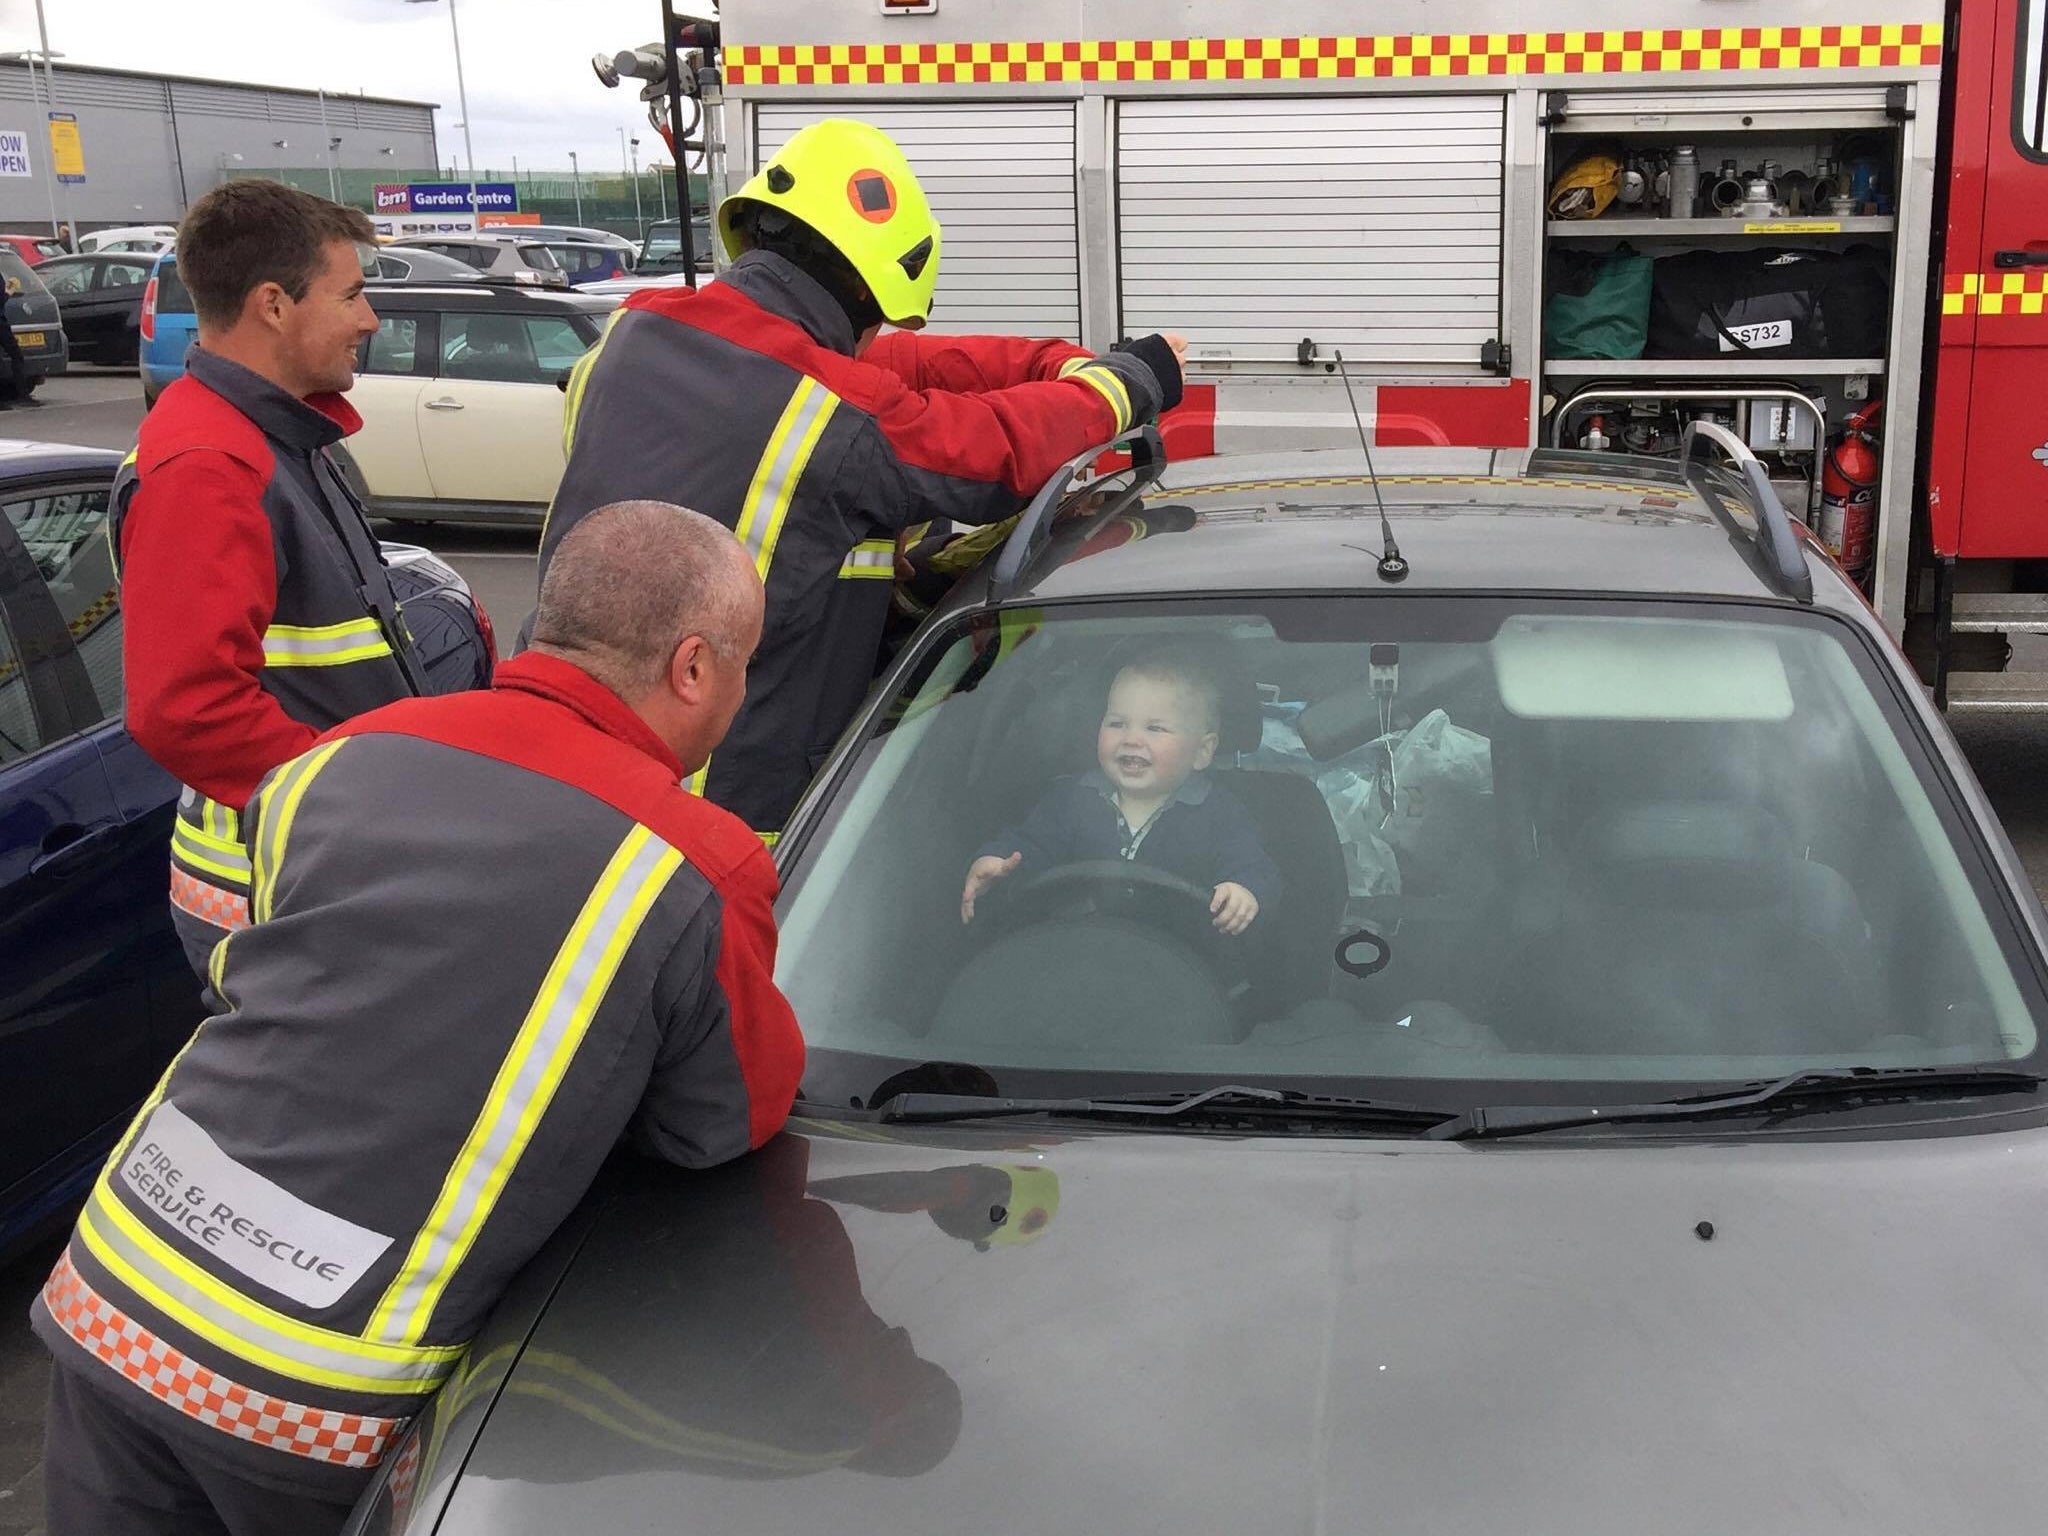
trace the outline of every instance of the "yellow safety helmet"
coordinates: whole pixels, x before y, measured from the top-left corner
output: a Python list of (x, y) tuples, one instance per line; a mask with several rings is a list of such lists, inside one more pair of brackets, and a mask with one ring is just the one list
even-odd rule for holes
[(778, 208), (812, 228), (846, 258), (870, 291), (884, 319), (903, 328), (920, 329), (929, 318), (940, 257), (941, 231), (912, 168), (896, 143), (873, 125), (847, 119), (826, 119), (800, 130), (737, 192), (720, 204), (719, 227), (729, 258), (741, 253), (734, 219), (746, 202)]

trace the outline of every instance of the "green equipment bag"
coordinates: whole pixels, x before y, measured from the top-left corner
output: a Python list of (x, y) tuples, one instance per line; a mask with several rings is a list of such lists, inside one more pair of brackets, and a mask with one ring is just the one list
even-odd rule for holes
[(1604, 254), (1567, 248), (1552, 251), (1549, 288), (1544, 311), (1544, 357), (1551, 359), (1634, 359), (1642, 357), (1647, 341), (1654, 266), (1652, 259), (1624, 245)]

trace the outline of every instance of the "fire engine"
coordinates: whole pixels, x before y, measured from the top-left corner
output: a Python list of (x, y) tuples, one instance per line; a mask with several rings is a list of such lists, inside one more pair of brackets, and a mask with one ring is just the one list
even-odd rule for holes
[(726, 0), (717, 23), (678, 17), (664, 0), (666, 43), (597, 63), (601, 75), (641, 77), (652, 115), (722, 196), (804, 125), (829, 115), (862, 117), (902, 142), (945, 229), (935, 328), (1061, 335), (1100, 349), (1125, 335), (1173, 329), (1191, 337), (1188, 401), (1163, 424), (1172, 456), (1357, 443), (1334, 356), (1344, 353), (1383, 473), (1508, 473), (1538, 446), (1674, 453), (1686, 421), (1708, 417), (1733, 429), (1766, 461), (1780, 495), (1853, 573), (1946, 707), (2048, 709), (2048, 672), (2008, 666), (2012, 638), (2048, 628), (2048, 0), (1691, 0), (1560, 0), (1536, 13), (1479, 0), (1393, 0), (1368, 12), (1319, 0), (1050, 0)]

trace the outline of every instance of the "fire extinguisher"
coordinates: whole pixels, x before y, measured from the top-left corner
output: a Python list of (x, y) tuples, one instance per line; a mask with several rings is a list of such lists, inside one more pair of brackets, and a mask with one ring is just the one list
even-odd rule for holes
[(1829, 442), (1823, 465), (1819, 538), (1844, 571), (1859, 582), (1865, 579), (1874, 551), (1876, 500), (1881, 468), (1873, 429), (1883, 404), (1874, 400), (1848, 418), (1842, 431)]

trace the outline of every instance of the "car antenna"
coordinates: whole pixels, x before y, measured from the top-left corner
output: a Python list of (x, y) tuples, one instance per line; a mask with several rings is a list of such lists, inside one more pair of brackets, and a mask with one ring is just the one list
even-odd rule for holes
[(1399, 551), (1384, 504), (1371, 458), (1369, 441), (1341, 349), (1333, 352), (1337, 369), (1343, 382), (1364, 452), (1368, 477), (1378, 510), (1383, 541), (1383, 553), (1377, 564), (1377, 572), (1381, 579), (1390, 583), (1398, 583), (1408, 576), (1410, 567)]

